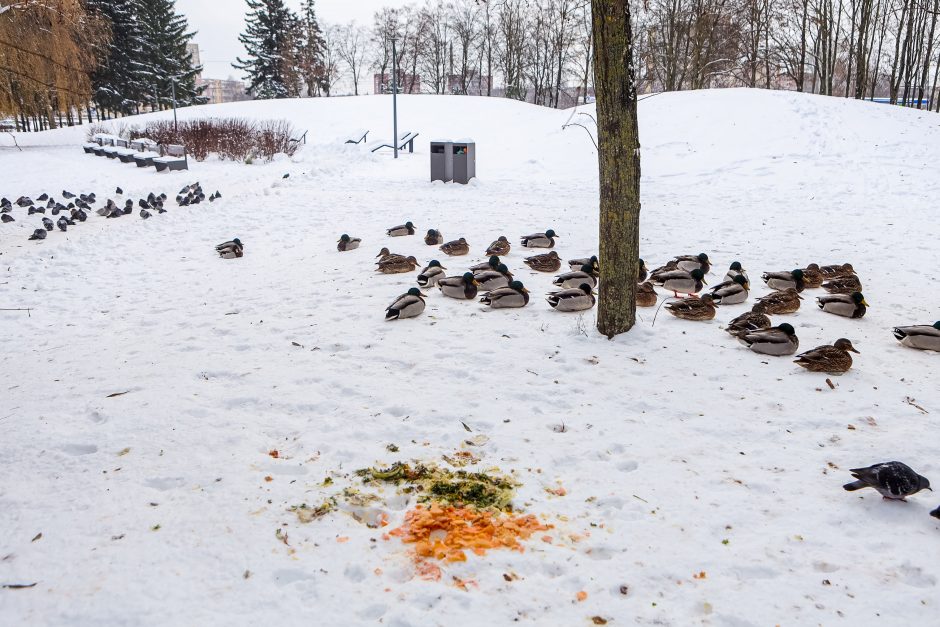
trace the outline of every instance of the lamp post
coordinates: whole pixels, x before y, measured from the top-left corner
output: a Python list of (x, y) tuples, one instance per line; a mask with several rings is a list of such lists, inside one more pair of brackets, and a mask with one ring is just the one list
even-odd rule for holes
[(397, 106), (398, 78), (396, 46), (396, 37), (391, 37), (392, 49), (393, 74), (391, 83), (393, 98), (393, 136), (394, 158), (398, 158)]
[(177, 112), (177, 104), (175, 90), (175, 79), (171, 81), (172, 93), (173, 106), (174, 118), (174, 133), (178, 133)]

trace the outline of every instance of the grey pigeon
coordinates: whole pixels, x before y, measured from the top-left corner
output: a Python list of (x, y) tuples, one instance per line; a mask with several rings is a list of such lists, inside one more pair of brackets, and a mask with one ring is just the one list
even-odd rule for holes
[(123, 191), (121, 187), (117, 187), (115, 191), (115, 194), (118, 195), (123, 195)]
[(146, 219), (147, 219), (152, 216), (151, 215), (146, 209), (141, 209), (139, 214), (141, 218)]
[(43, 218), (42, 219), (42, 223), (46, 231), (52, 231), (54, 228), (54, 224), (51, 220), (51, 219), (45, 217)]
[(29, 206), (28, 211), (28, 215), (32, 215), (36, 213), (43, 214), (45, 214), (45, 208), (38, 208), (33, 206)]
[(3, 213), (0, 217), (0, 221), (4, 223), (8, 223), (13, 222), (15, 221), (13, 217), (7, 213)]
[(936, 508), (938, 509), (933, 510), (930, 514), (932, 516), (936, 518), (940, 519), (940, 507)]
[(107, 216), (111, 213), (109, 208), (105, 206), (106, 207), (101, 207), (100, 209), (96, 210), (96, 213), (101, 216)]
[(33, 233), (29, 238), (29, 240), (45, 240), (47, 233), (45, 229), (36, 229)]
[(870, 487), (875, 489), (886, 499), (905, 501), (905, 497), (910, 496), (924, 489), (932, 490), (928, 479), (918, 474), (905, 464), (897, 461), (892, 461), (878, 464), (863, 468), (851, 469), (852, 476), (858, 480), (843, 486), (846, 491), (853, 491)]
[(44, 193), (38, 197), (37, 198), (38, 201), (43, 202), (47, 201), (49, 199), (48, 194)]
[(75, 194), (72, 193), (66, 190), (62, 190), (62, 196), (67, 199), (70, 199), (75, 198)]
[(62, 218), (61, 216), (57, 222), (57, 224), (58, 228), (63, 232), (67, 231), (68, 222), (63, 215)]

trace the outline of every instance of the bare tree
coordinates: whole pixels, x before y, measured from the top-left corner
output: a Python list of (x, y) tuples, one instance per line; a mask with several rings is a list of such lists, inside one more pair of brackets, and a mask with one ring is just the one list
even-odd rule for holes
[(336, 34), (336, 53), (348, 71), (353, 84), (354, 95), (359, 96), (359, 86), (362, 72), (370, 52), (367, 31), (354, 22), (338, 28)]

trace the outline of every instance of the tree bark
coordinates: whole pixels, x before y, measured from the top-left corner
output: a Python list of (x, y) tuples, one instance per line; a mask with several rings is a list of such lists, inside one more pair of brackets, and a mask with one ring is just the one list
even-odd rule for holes
[(633, 53), (630, 0), (592, 0), (593, 16), (594, 56), (599, 152), (600, 227), (599, 242), (600, 287), (597, 324), (598, 331), (609, 338), (631, 329), (635, 323), (636, 305), (635, 301), (639, 252), (640, 174), (640, 151), (638, 134), (637, 99)]

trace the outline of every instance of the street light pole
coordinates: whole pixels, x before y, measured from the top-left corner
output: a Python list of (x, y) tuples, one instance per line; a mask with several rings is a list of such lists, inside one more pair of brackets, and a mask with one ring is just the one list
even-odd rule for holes
[(174, 133), (178, 133), (177, 112), (177, 105), (175, 89), (175, 80), (171, 80), (172, 94), (173, 103), (174, 121)]
[(391, 40), (392, 45), (393, 67), (392, 87), (393, 99), (393, 136), (394, 158), (398, 159), (398, 150), (397, 99), (398, 85), (397, 76), (398, 72), (397, 67), (396, 40), (393, 36)]

